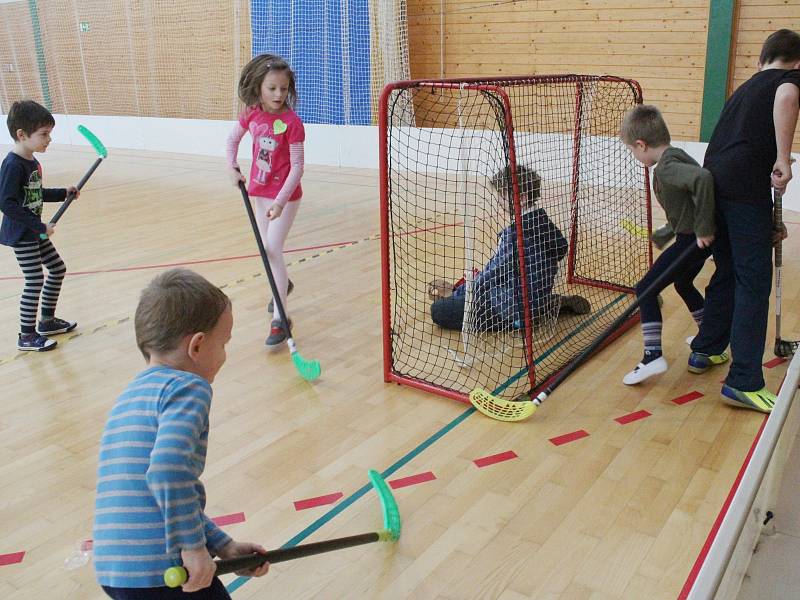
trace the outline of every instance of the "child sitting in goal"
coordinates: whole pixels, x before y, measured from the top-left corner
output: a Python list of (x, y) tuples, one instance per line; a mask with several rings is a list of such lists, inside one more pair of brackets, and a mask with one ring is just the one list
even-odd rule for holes
[[(212, 391), (211, 384), (226, 359), (225, 346), (230, 339), (233, 321), (230, 301), (224, 293), (195, 272), (175, 268), (155, 278), (143, 292), (135, 314), (136, 342), (147, 363), (147, 368), (136, 376), (113, 406), (101, 439), (93, 536), (94, 562), (97, 580), (111, 599), (124, 600), (195, 598), (199, 600), (230, 600), (230, 596), (215, 574), (214, 554), (226, 559), (265, 550), (256, 544), (235, 542), (204, 514), (205, 492), (199, 478), (205, 465)], [(190, 575), (182, 590), (164, 587), (164, 570), (182, 564)], [(246, 574), (259, 576), (268, 572), (268, 564)]]
[[(664, 373), (668, 366), (663, 356), (661, 343), (662, 317), (657, 295), (672, 282), (699, 327), (703, 317), (704, 299), (693, 283), (709, 255), (715, 232), (714, 211), (714, 185), (711, 173), (704, 169), (685, 152), (671, 146), (670, 134), (659, 110), (655, 106), (641, 105), (628, 112), (622, 122), (620, 136), (638, 161), (650, 168), (657, 164), (653, 172), (653, 182), (656, 198), (665, 211), (667, 220), (676, 237), (675, 242), (662, 253), (635, 288), (640, 301), (641, 324), (644, 340), (644, 354), (640, 363), (622, 379), (626, 385), (637, 384), (654, 375)], [(669, 268), (689, 245), (695, 248), (671, 277), (648, 297), (640, 296), (663, 272)], [(719, 361), (727, 360), (727, 356), (722, 352)]]
[[(582, 296), (560, 296), (553, 293), (554, 280), (558, 270), (558, 264), (567, 254), (568, 242), (544, 210), (535, 206), (541, 192), (541, 178), (535, 171), (519, 164), (516, 168), (522, 217), (523, 242), (530, 308), (534, 321), (542, 321), (548, 315), (564, 311), (576, 314), (585, 314), (591, 311), (591, 304)], [(498, 245), (492, 257), (482, 270), (476, 274), (473, 282), (474, 326), (479, 331), (505, 331), (521, 328), (524, 321), (522, 310), (522, 295), (518, 279), (520, 271), (517, 259), (517, 230), (514, 223), (502, 230), (498, 237)], [(445, 329), (462, 330), (466, 301), (466, 286), (463, 280), (454, 285), (435, 279), (429, 286), (429, 295), (434, 301), (430, 309), (433, 322)], [(491, 184), (503, 198), (504, 209), (513, 216), (513, 192), (510, 167), (505, 167), (492, 176)]]

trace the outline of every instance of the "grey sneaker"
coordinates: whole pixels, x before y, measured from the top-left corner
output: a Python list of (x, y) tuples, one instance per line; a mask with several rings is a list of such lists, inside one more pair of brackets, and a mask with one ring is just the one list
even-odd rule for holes
[[(271, 321), (270, 333), (265, 341), (265, 345), (269, 347), (276, 347), (288, 339), (288, 333), (281, 319), (275, 319)], [(291, 320), (288, 321), (291, 328)]]

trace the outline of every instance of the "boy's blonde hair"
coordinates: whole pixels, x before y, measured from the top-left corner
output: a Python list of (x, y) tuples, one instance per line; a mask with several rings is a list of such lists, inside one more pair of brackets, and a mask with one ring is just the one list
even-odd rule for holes
[(620, 130), (620, 136), (624, 143), (632, 146), (637, 140), (641, 140), (649, 146), (661, 146), (670, 144), (671, 138), (667, 126), (659, 109), (651, 105), (639, 105), (626, 113), (623, 119)]
[(135, 315), (135, 331), (137, 344), (145, 359), (149, 360), (152, 351), (163, 353), (174, 350), (185, 336), (200, 332), (209, 333), (218, 322), (220, 317), (230, 305), (230, 300), (221, 290), (193, 271), (178, 268), (170, 270), (154, 278), (143, 291)]
[[(520, 195), (520, 205), (523, 210), (533, 207), (540, 196), (541, 192), (541, 177), (536, 171), (523, 165), (517, 165), (516, 170), (518, 187)], [(495, 173), (491, 179), (491, 184), (497, 191), (501, 193), (508, 202), (508, 208), (513, 213), (513, 183), (510, 166), (506, 166)]]

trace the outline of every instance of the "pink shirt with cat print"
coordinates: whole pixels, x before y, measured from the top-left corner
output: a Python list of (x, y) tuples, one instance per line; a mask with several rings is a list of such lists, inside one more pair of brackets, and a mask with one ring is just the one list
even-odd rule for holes
[[(238, 120), (242, 128), (250, 132), (253, 142), (253, 161), (250, 173), (248, 191), (250, 195), (273, 199), (277, 197), (287, 179), (291, 166), (289, 144), (303, 143), (305, 139), (304, 126), (298, 115), (290, 109), (278, 114), (263, 111), (260, 107), (247, 109)], [(299, 200), (302, 196), (302, 189), (299, 183), (289, 197), (289, 201)]]

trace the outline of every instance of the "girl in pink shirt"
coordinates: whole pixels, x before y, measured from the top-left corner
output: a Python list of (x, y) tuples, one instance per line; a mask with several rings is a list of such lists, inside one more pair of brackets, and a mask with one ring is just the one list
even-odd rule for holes
[[(303, 123), (293, 109), (297, 101), (295, 76), (287, 62), (277, 55), (265, 54), (254, 58), (243, 68), (238, 85), (238, 95), (246, 107), (227, 140), (226, 151), (231, 178), (235, 186), (246, 180), (238, 168), (237, 157), (239, 143), (246, 132), (251, 133), (253, 158), (250, 173), (248, 191), (253, 201), (258, 227), (268, 256), (282, 304), (286, 308), (286, 298), (291, 287), (283, 254), (285, 242), (299, 208), (302, 191), (300, 184), (304, 166), (303, 144), (305, 137)], [(282, 323), (278, 305), (274, 303), (273, 319), (266, 345), (273, 348), (286, 340), (287, 333)]]

